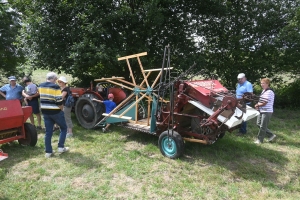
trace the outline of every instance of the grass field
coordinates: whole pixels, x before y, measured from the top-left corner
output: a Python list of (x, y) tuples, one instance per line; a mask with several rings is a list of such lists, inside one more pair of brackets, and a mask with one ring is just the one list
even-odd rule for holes
[[(278, 137), (274, 143), (266, 143), (259, 145), (253, 144), (257, 131), (254, 120), (250, 121), (248, 134), (244, 137), (238, 137), (233, 133), (227, 133), (224, 138), (209, 146), (193, 143), (185, 143), (185, 154), (179, 159), (172, 160), (162, 156), (157, 145), (158, 138), (154, 136), (121, 128), (117, 126), (112, 127), (113, 132), (103, 134), (100, 130), (86, 130), (79, 126), (74, 115), (73, 120), (75, 125), (74, 132), (75, 137), (66, 140), (66, 145), (70, 147), (70, 152), (60, 155), (56, 154), (53, 158), (48, 159), (44, 158), (44, 151), (43, 132), (39, 133), (39, 139), (36, 147), (27, 147), (21, 146), (16, 142), (9, 144), (2, 145), (2, 149), (9, 154), (9, 158), (0, 162), (0, 199), (152, 199), (300, 199), (299, 167), (300, 163), (300, 133), (299, 128), (300, 112), (292, 110), (276, 110), (271, 122), (270, 127)], [(56, 147), (58, 140), (58, 132), (55, 132), (52, 145)]]
[[(44, 70), (35, 70), (32, 75), (33, 79), (32, 81), (37, 84), (44, 82), (45, 82), (46, 78), (46, 74), (50, 71)], [(65, 76), (70, 84), (73, 80), (71, 76), (65, 73), (60, 73), (62, 74), (58, 74), (58, 79), (61, 76)]]

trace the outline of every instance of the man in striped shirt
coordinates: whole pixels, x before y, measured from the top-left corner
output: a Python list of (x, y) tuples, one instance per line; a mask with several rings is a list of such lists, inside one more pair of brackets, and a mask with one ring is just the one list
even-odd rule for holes
[(271, 132), (268, 128), (268, 125), (270, 120), (273, 113), (273, 107), (275, 95), (273, 91), (269, 88), (270, 82), (271, 81), (267, 78), (263, 78), (262, 80), (261, 78), (261, 86), (263, 89), (259, 102), (255, 105), (255, 108), (260, 111), (260, 113), (257, 117), (257, 125), (259, 128), (257, 139), (255, 142), (257, 144), (263, 143), (265, 136), (269, 137), (268, 141), (270, 142), (276, 138), (276, 135)]
[(39, 88), (40, 98), (41, 111), (43, 115), (46, 130), (45, 139), (45, 153), (46, 151), (45, 157), (48, 158), (53, 155), (52, 144), (51, 146), (53, 131), (53, 127), (55, 123), (60, 127), (60, 133), (58, 145), (58, 153), (62, 153), (68, 151), (69, 149), (68, 147), (64, 147), (65, 139), (66, 139), (67, 127), (65, 120), (63, 111), (62, 98), (60, 87), (55, 83), (57, 79), (57, 74), (53, 72), (47, 73), (46, 82), (40, 84)]

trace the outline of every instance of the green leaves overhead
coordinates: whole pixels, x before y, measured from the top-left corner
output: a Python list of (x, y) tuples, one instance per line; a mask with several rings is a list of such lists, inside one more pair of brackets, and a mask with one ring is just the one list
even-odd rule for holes
[(16, 68), (19, 63), (23, 61), (23, 56), (22, 52), (17, 46), (15, 42), (20, 27), (20, 23), (18, 14), (7, 5), (9, 4), (2, 2), (0, 2), (0, 81), (2, 77), (7, 77), (14, 74), (18, 73)]
[[(283, 69), (290, 70), (297, 62), (296, 46), (286, 48), (287, 44), (293, 44), (293, 39), (298, 39), (296, 28), (299, 27), (295, 13), (295, 9), (299, 4), (299, 0), (288, 1), (276, 0), (265, 1), (249, 0), (209, 0), (205, 1), (183, 0), (106, 0), (99, 1), (90, 0), (38, 0), (17, 0), (9, 2), (22, 14), (23, 24), (20, 41), (33, 66), (53, 70), (64, 71), (71, 74), (86, 83), (95, 78), (111, 76), (122, 76), (129, 78), (129, 73), (125, 62), (117, 62), (117, 57), (148, 51), (148, 56), (142, 58), (143, 66), (150, 68), (161, 67), (164, 47), (169, 44), (172, 48), (171, 65), (179, 72), (186, 69), (196, 61), (198, 69), (205, 68), (218, 75), (227, 86), (235, 87), (236, 75), (241, 72), (246, 73), (247, 77), (251, 82), (255, 82), (262, 77), (272, 77), (281, 70), (285, 59), (292, 61)], [(139, 67), (137, 62), (132, 61), (131, 65), (135, 75), (139, 78)], [(290, 40), (284, 37), (291, 34), (291, 30), (295, 31)], [(289, 23), (295, 24), (293, 28)]]

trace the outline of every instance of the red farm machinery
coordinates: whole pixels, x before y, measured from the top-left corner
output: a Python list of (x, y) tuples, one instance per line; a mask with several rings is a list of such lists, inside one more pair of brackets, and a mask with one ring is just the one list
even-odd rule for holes
[[(37, 132), (35, 127), (31, 124), (26, 122), (30, 116), (32, 112), (32, 108), (29, 106), (22, 107), (19, 100), (1, 100), (0, 103), (0, 144), (8, 143), (17, 140), (22, 145), (36, 146), (37, 140)], [(0, 150), (0, 161), (8, 156)]]
[[(96, 89), (85, 90), (81, 88), (72, 88), (73, 96), (78, 98), (75, 108), (76, 116), (80, 124), (84, 127), (89, 129), (94, 128), (108, 120), (112, 123), (118, 123), (123, 127), (159, 136), (158, 143), (161, 153), (165, 156), (171, 158), (177, 158), (183, 153), (185, 141), (207, 144), (212, 144), (225, 135), (226, 131), (230, 132), (238, 128), (242, 121), (247, 121), (257, 116), (259, 112), (251, 107), (246, 105), (245, 99), (237, 99), (233, 93), (227, 89), (217, 80), (198, 80), (194, 78), (197, 75), (201, 75), (201, 70), (195, 73), (195, 64), (186, 71), (175, 77), (171, 77), (170, 54), (166, 46), (162, 68), (156, 69), (144, 69), (141, 62), (140, 57), (147, 55), (146, 52), (118, 58), (119, 61), (125, 60), (129, 69), (131, 81), (127, 81), (124, 77), (116, 77), (96, 79), (94, 81), (98, 82)], [(105, 109), (104, 105), (91, 100), (95, 98), (102, 100), (106, 98), (108, 93), (113, 93), (116, 98), (117, 107), (108, 114), (104, 113)], [(130, 59), (137, 59), (141, 71), (142, 81), (138, 84), (129, 62)], [(131, 91), (129, 95), (124, 90)], [(150, 75), (152, 76), (150, 84)], [(109, 83), (110, 87), (106, 87)]]

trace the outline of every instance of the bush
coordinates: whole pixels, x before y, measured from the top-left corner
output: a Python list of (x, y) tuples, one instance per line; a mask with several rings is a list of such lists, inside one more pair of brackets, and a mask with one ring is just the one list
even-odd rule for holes
[(276, 88), (275, 89), (275, 102), (274, 106), (277, 108), (299, 108), (300, 106), (300, 80), (297, 80), (287, 85), (283, 85)]

